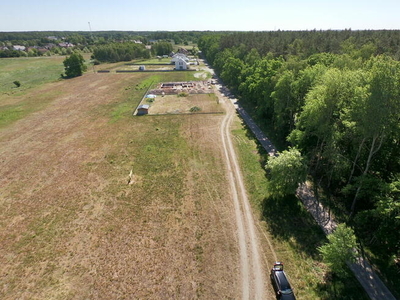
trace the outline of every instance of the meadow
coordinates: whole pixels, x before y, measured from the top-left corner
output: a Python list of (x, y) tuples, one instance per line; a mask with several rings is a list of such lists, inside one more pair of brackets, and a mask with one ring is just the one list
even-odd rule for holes
[[(8, 105), (31, 102), (34, 108), (31, 112), (22, 106), (23, 113), (14, 118), (7, 118), (0, 130), (0, 203), (0, 298), (60, 299), (83, 298), (109, 299), (134, 297), (141, 298), (211, 298), (218, 294), (235, 299), (237, 292), (237, 254), (232, 205), (226, 190), (225, 170), (216, 132), (222, 115), (169, 116), (132, 118), (132, 110), (139, 102), (150, 85), (158, 81), (183, 81), (190, 79), (188, 73), (176, 72), (165, 74), (99, 74), (89, 72), (82, 77), (59, 81), (55, 76), (53, 81), (7, 96)], [(40, 98), (43, 93), (48, 95), (47, 99)], [(9, 115), (2, 105), (4, 116)]]

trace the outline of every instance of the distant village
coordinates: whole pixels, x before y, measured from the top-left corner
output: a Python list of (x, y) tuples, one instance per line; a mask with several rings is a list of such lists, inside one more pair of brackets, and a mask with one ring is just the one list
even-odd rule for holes
[[(22, 42), (18, 40), (15, 44), (11, 41), (0, 43), (0, 57), (7, 57), (30, 56), (40, 56), (47, 55), (49, 56), (53, 54), (67, 55), (72, 53), (72, 49), (78, 47), (85, 52), (91, 52), (85, 46), (80, 44), (76, 44), (66, 41), (66, 37), (48, 36), (45, 39), (49, 42), (45, 43), (37, 43), (41, 45), (34, 45), (30, 46), (19, 44)], [(138, 40), (131, 40), (131, 42), (138, 44), (142, 44), (142, 41)], [(151, 49), (151, 46), (146, 46), (146, 48)]]

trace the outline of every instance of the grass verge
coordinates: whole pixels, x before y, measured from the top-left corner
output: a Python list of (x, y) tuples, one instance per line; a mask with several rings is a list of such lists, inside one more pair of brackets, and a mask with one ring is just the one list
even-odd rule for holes
[[(268, 181), (264, 168), (267, 156), (259, 147), (251, 133), (241, 124), (237, 123), (233, 130), (241, 166), (250, 200), (253, 207), (263, 221), (265, 232), (270, 239), (278, 259), (284, 262), (287, 272), (298, 299), (368, 299), (362, 288), (354, 277), (349, 278), (344, 281), (337, 278), (328, 276), (326, 266), (322, 263), (317, 247), (328, 241), (322, 231), (296, 197), (292, 196), (281, 199), (274, 199), (268, 196)], [(267, 261), (267, 265), (272, 266), (273, 261)]]

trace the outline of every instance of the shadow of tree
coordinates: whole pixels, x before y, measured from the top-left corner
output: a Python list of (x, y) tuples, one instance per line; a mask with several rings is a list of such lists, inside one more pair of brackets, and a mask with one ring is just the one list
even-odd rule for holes
[(305, 209), (297, 198), (293, 195), (279, 199), (271, 198), (265, 198), (263, 204), (263, 217), (268, 224), (271, 233), (275, 238), (285, 240), (291, 244), (296, 250), (301, 251), (313, 258), (317, 258), (319, 254), (317, 248), (327, 241), (322, 229), (318, 226), (310, 214)]

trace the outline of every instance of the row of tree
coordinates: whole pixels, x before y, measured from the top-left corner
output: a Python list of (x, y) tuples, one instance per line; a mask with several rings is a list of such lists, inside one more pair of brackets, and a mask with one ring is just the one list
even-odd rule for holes
[(150, 51), (145, 48), (146, 45), (129, 42), (127, 43), (112, 43), (95, 47), (93, 53), (92, 57), (100, 62), (109, 62), (128, 61), (139, 58), (150, 58)]
[(36, 31), (34, 32), (0, 32), (0, 46), (5, 45), (6, 47), (7, 43), (23, 45), (27, 47), (30, 46), (43, 46), (48, 43), (61, 42), (69, 42), (78, 45), (78, 44), (87, 46), (107, 44), (111, 42), (127, 42), (135, 40), (147, 44), (153, 43), (156, 41), (165, 41), (172, 42), (176, 44), (182, 44), (191, 42), (196, 43), (200, 37), (209, 32), (201, 31), (174, 31), (176, 32), (160, 31), (155, 32), (149, 31)]
[(205, 36), (199, 40), (199, 47), (225, 83), (235, 91), (241, 102), (253, 112), (258, 121), (272, 128), (279, 143), (301, 151), (301, 156), (306, 162), (308, 173), (314, 181), (315, 192), (321, 187), (337, 207), (343, 207), (352, 218), (357, 232), (368, 243), (372, 243), (385, 251), (388, 257), (400, 255), (400, 64), (396, 59), (400, 49), (400, 38), (391, 31), (385, 31), (387, 38), (378, 37), (380, 32), (330, 32), (301, 32), (243, 33)]
[(160, 42), (158, 42), (153, 45), (152, 46), (152, 53), (159, 56), (165, 55), (169, 55), (173, 50), (173, 47), (171, 43), (170, 42), (162, 41)]

